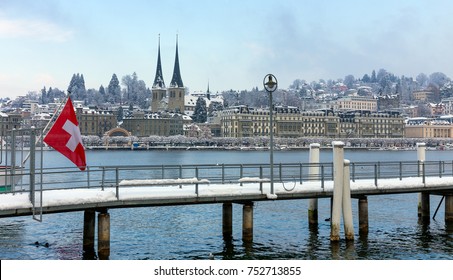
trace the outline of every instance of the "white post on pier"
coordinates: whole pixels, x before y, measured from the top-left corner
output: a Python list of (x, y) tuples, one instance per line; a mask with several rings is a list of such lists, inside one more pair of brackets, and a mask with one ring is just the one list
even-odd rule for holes
[(340, 141), (332, 141), (333, 151), (333, 174), (334, 176), (333, 181), (334, 185), (333, 194), (332, 208), (331, 221), (331, 233), (330, 237), (331, 241), (340, 241), (340, 227), (342, 207), (343, 184), (344, 178), (343, 172), (344, 168), (344, 143)]
[(345, 235), (346, 240), (354, 240), (354, 229), (353, 225), (352, 204), (351, 200), (350, 181), (350, 160), (344, 160), (343, 181), (343, 190), (342, 197), (343, 215)]
[[(320, 144), (315, 143), (310, 144), (309, 157), (309, 181), (319, 181), (319, 174), (320, 148)], [(308, 217), (309, 225), (318, 225), (318, 198), (313, 198), (309, 200), (308, 213)]]
[[(430, 201), (429, 194), (427, 193), (419, 193), (418, 208), (418, 216), (420, 221), (427, 222), (429, 223), (430, 217)], [(418, 172), (420, 176), (424, 176), (425, 175), (421, 173), (425, 170), (423, 170), (423, 165), (426, 159), (426, 144), (424, 143), (417, 143), (417, 158), (419, 163), (418, 166)]]
[(417, 148), (417, 159), (420, 161), (425, 161), (426, 157), (426, 144), (424, 143), (418, 143), (416, 144)]

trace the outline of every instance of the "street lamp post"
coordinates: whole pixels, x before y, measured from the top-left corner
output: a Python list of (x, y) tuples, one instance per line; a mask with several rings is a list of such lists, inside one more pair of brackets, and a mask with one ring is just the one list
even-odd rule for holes
[(271, 194), (274, 194), (273, 165), (273, 152), (274, 148), (273, 137), (273, 107), (272, 94), (277, 88), (277, 84), (278, 86), (277, 80), (275, 76), (271, 74), (267, 74), (264, 78), (263, 83), (265, 89), (269, 94), (269, 102), (270, 130), (270, 188)]

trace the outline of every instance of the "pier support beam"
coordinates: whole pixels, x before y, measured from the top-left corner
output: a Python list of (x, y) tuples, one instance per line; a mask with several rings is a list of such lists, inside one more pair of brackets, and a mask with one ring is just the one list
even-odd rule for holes
[(344, 167), (344, 143), (339, 141), (332, 142), (333, 150), (333, 165), (334, 181), (333, 198), (332, 207), (331, 228), (331, 232), (330, 237), (331, 241), (340, 241), (340, 227), (342, 206), (343, 184), (344, 177), (343, 173)]
[(453, 231), (453, 194), (450, 194), (445, 196), (445, 220), (447, 232), (452, 233)]
[(83, 251), (89, 254), (94, 252), (95, 227), (95, 211), (93, 210), (85, 210), (84, 213), (84, 217), (83, 238)]
[(253, 202), (249, 202), (245, 203), (243, 207), (243, 226), (242, 233), (243, 241), (245, 241), (249, 242), (253, 240)]
[(359, 235), (363, 236), (367, 235), (369, 230), (368, 211), (368, 201), (366, 196), (361, 196), (358, 201), (358, 205), (359, 227)]
[(430, 222), (430, 197), (429, 193), (427, 193), (423, 192), (419, 194), (419, 222), (425, 224), (429, 224)]
[(99, 259), (108, 259), (110, 254), (110, 216), (106, 209), (105, 209), (98, 214), (98, 253)]
[(223, 203), (222, 214), (222, 221), (223, 219), (222, 227), (223, 237), (228, 239), (232, 238), (233, 228), (232, 223), (233, 225), (232, 208), (232, 203)]
[[(320, 144), (312, 143), (310, 144), (309, 157), (309, 181), (319, 181), (319, 162)], [(308, 212), (308, 218), (309, 226), (318, 226), (318, 198), (313, 198), (309, 199)]]

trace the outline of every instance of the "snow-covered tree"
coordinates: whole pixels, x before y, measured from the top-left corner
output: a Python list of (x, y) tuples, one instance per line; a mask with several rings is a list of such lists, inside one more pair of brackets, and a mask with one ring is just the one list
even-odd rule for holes
[(143, 80), (139, 80), (137, 75), (135, 72), (131, 75), (127, 75), (122, 78), (122, 83), (125, 87), (125, 94), (124, 98), (125, 102), (129, 102), (129, 104), (137, 105), (142, 108), (147, 108), (147, 103), (148, 93), (145, 82)]
[(82, 74), (76, 73), (78, 74), (73, 74), (72, 78), (68, 87), (68, 92), (72, 93), (71, 94), (71, 97), (75, 100), (84, 100), (86, 97), (87, 92), (86, 91), (84, 78), (83, 74)]
[(107, 102), (114, 104), (115, 103), (120, 103), (121, 101), (121, 90), (119, 81), (116, 74), (113, 74), (107, 89)]
[(207, 111), (206, 102), (204, 98), (199, 97), (197, 100), (192, 118), (194, 122), (199, 123), (205, 123), (207, 120)]

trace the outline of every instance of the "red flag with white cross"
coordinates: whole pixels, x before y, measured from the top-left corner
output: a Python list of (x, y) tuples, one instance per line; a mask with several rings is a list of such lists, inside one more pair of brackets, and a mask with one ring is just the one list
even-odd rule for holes
[(67, 157), (70, 160), (82, 171), (86, 169), (86, 162), (85, 151), (82, 143), (82, 139), (77, 119), (71, 99), (68, 97), (66, 104), (55, 122), (45, 137), (44, 142)]

